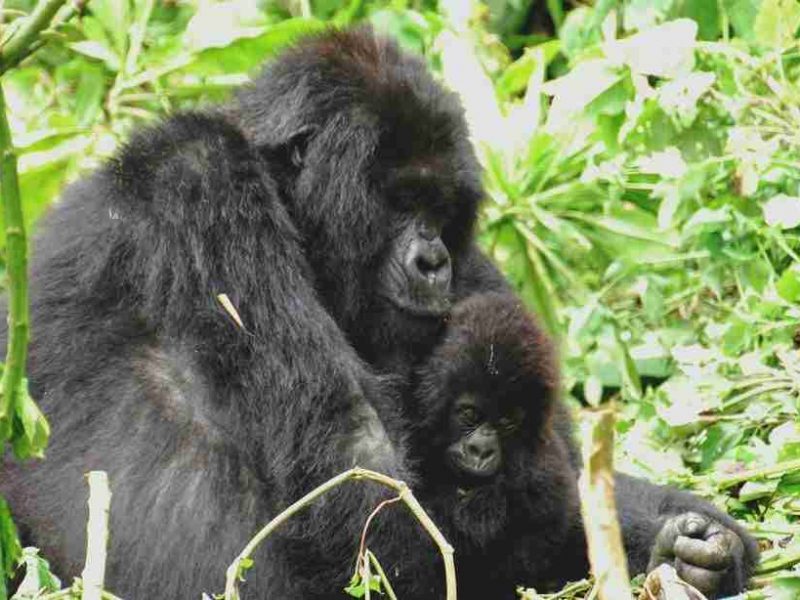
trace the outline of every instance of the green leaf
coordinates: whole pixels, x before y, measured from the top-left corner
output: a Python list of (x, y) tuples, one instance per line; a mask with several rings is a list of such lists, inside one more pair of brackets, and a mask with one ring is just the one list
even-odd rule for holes
[(626, 31), (640, 31), (652, 27), (665, 20), (675, 4), (676, 0), (630, 0), (624, 4), (623, 21), (623, 26)]
[(77, 52), (88, 57), (104, 62), (109, 69), (114, 72), (118, 72), (122, 63), (117, 55), (107, 47), (96, 41), (87, 40), (68, 44), (68, 47)]
[(736, 34), (740, 37), (748, 41), (755, 41), (755, 35), (754, 26), (762, 0), (723, 0), (723, 7), (728, 18)]
[(616, 343), (616, 350), (618, 354), (618, 359), (619, 369), (622, 376), (623, 388), (631, 398), (638, 400), (642, 398), (643, 391), (640, 377), (635, 364), (631, 357), (627, 342), (623, 338), (618, 325), (614, 325), (614, 335)]
[(289, 44), (304, 36), (322, 31), (325, 27), (322, 22), (312, 19), (297, 18), (283, 21), (266, 29), (259, 36), (238, 38), (227, 46), (220, 48), (214, 47), (203, 50), (184, 68), (187, 72), (205, 76), (218, 74), (247, 73), (253, 70)]
[(776, 283), (776, 289), (781, 298), (789, 302), (796, 303), (800, 303), (800, 263), (795, 263), (786, 269)]
[(561, 43), (557, 40), (552, 40), (530, 48), (526, 48), (522, 56), (506, 68), (496, 83), (497, 94), (504, 100), (524, 91), (527, 87), (531, 76), (535, 69), (540, 66), (542, 58), (545, 66), (549, 64), (558, 53)]
[(113, 41), (117, 55), (124, 56), (127, 51), (128, 34), (131, 22), (130, 0), (92, 0), (90, 8), (91, 12), (109, 35)]
[(594, 10), (584, 6), (579, 6), (568, 13), (559, 33), (562, 50), (568, 58), (574, 58), (583, 51), (600, 41), (600, 29), (595, 23)]
[(5, 578), (10, 578), (13, 574), (22, 551), (18, 537), (17, 530), (12, 518), (9, 506), (1, 496), (0, 499), (0, 579)]
[(554, 97), (548, 115), (548, 129), (552, 131), (570, 128), (574, 124), (574, 120), (585, 108), (592, 101), (621, 80), (622, 74), (620, 70), (604, 60), (590, 60), (579, 64), (565, 76), (547, 83), (543, 87), (544, 92)]
[(673, 78), (690, 72), (694, 65), (694, 53), (698, 29), (697, 23), (689, 19), (679, 19), (638, 33), (628, 38), (607, 43), (604, 47), (606, 55), (613, 63), (628, 65), (633, 73), (668, 78)]
[(22, 385), (16, 400), (16, 405), (14, 409), (14, 416), (11, 441), (15, 456), (19, 459), (34, 458), (42, 458), (50, 435), (50, 427), (45, 417), (28, 393), (28, 379), (23, 379)]
[(771, 600), (796, 600), (800, 595), (800, 575), (781, 575), (772, 580), (765, 590), (767, 598)]
[(763, 204), (762, 208), (765, 222), (770, 226), (785, 229), (791, 229), (800, 226), (800, 197), (794, 196), (788, 196), (784, 194), (780, 194), (771, 198)]
[(783, 49), (795, 42), (795, 35), (800, 24), (800, 4), (795, 0), (762, 0), (760, 8), (754, 24), (754, 31), (757, 41), (769, 47)]
[(237, 3), (230, 1), (216, 3), (202, 3), (187, 25), (184, 37), (185, 44), (190, 51), (196, 52), (211, 48), (224, 48), (243, 38), (254, 38), (264, 33), (264, 26), (258, 22), (257, 13), (244, 9)]
[(25, 575), (16, 592), (11, 600), (22, 600), (39, 598), (43, 593), (55, 592), (61, 590), (61, 582), (51, 571), (48, 561), (38, 555), (39, 549), (32, 547), (27, 547), (22, 552), (22, 557), (20, 561), (25, 567)]
[(743, 502), (748, 502), (757, 499), (772, 496), (778, 487), (779, 479), (770, 479), (772, 480), (758, 481), (746, 481), (739, 492), (739, 500)]

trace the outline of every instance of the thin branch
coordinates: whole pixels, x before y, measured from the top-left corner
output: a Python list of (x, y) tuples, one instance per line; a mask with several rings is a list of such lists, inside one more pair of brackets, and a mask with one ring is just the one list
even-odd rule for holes
[(384, 591), (390, 600), (398, 600), (397, 596), (385, 572), (376, 557), (368, 548), (365, 552), (371, 563), (377, 572), (381, 580)]
[(446, 600), (457, 600), (455, 570), (453, 549), (413, 495), (405, 483), (377, 472), (358, 467), (354, 467), (322, 484), (288, 507), (271, 521), (254, 536), (228, 568), (226, 574), (225, 600), (240, 600), (238, 588), (239, 577), (242, 570), (242, 564), (250, 560), (254, 552), (263, 541), (290, 518), (309, 506), (317, 499), (342, 484), (351, 480), (369, 480), (380, 484), (395, 491), (436, 544), (443, 558), (445, 571), (446, 589)]
[(29, 53), (29, 49), (36, 43), (39, 33), (48, 27), (59, 9), (65, 4), (67, 0), (43, 0), (36, 5), (33, 11), (25, 20), (7, 42), (0, 50), (0, 74), (19, 63)]
[(714, 485), (719, 489), (725, 489), (744, 482), (780, 476), (795, 472), (800, 471), (800, 459), (795, 459), (790, 461), (780, 462), (763, 468), (749, 469), (728, 475), (722, 476), (715, 474), (699, 477), (698, 480), (707, 480), (710, 484)]

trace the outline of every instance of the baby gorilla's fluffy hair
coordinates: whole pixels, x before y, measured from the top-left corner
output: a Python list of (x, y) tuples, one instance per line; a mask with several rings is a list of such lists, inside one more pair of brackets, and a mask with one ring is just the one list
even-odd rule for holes
[(558, 372), (555, 352), (549, 339), (526, 312), (518, 299), (510, 295), (487, 293), (471, 297), (455, 306), (444, 338), (429, 360), (419, 369), (415, 398), (418, 426), (411, 446), (420, 466), (423, 501), (456, 549), (460, 598), (511, 597), (517, 583), (544, 585), (586, 572), (586, 557), (572, 554), (565, 560), (558, 560), (564, 548), (581, 549), (583, 544), (570, 541), (580, 537), (580, 517), (575, 485), (576, 473), (568, 437), (569, 417), (557, 400)]

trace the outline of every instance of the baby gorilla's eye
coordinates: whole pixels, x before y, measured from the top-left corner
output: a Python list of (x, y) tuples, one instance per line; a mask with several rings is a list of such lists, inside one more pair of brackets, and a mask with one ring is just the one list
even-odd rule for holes
[(510, 433), (517, 429), (522, 419), (522, 415), (519, 413), (515, 413), (510, 415), (506, 415), (498, 419), (497, 424), (498, 428), (504, 433)]

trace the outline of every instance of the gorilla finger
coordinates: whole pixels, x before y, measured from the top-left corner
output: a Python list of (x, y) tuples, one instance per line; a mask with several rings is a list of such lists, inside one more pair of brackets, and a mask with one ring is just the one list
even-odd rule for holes
[(707, 529), (715, 523), (706, 516), (696, 512), (690, 511), (679, 515), (675, 519), (675, 525), (681, 535), (695, 538), (707, 536)]
[(675, 556), (686, 563), (707, 569), (719, 570), (727, 568), (734, 558), (729, 545), (721, 534), (708, 540), (704, 540), (682, 536), (678, 537), (674, 546), (674, 552)]
[(705, 595), (710, 597), (714, 597), (719, 589), (724, 573), (719, 571), (709, 570), (686, 563), (681, 560), (677, 560), (675, 566), (678, 576), (687, 583), (693, 586)]

